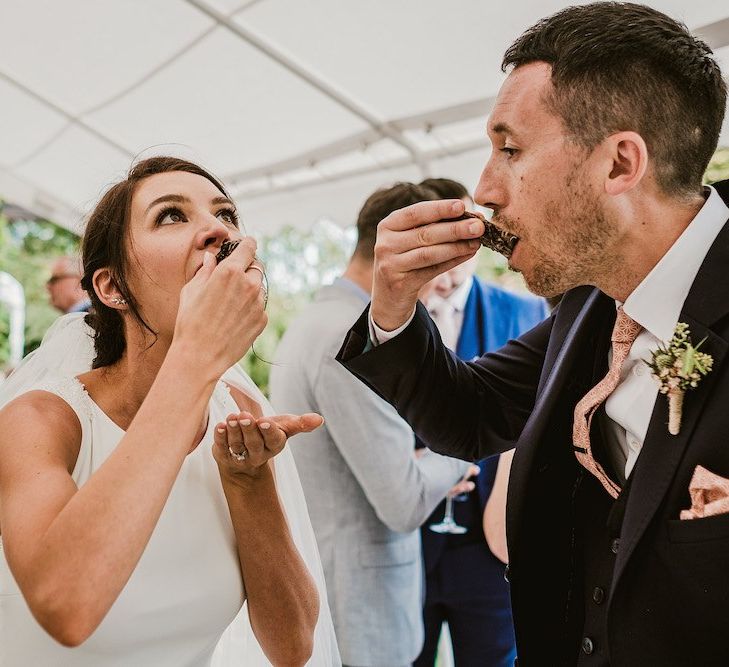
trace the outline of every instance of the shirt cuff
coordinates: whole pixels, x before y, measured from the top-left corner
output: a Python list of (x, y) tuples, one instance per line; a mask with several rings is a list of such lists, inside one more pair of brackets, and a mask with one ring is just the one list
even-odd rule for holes
[(407, 328), (414, 318), (416, 310), (415, 306), (410, 316), (406, 322), (398, 328), (392, 331), (386, 331), (380, 328), (374, 321), (370, 312), (368, 316), (370, 344), (366, 346), (365, 351), (384, 343), (392, 339), (401, 333)]

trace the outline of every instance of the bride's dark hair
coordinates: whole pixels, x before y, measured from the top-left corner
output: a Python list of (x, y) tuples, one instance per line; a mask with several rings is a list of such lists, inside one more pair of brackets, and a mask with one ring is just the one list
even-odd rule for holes
[(86, 317), (86, 321), (94, 330), (95, 356), (92, 367), (97, 368), (113, 364), (121, 358), (126, 346), (122, 316), (118, 311), (105, 305), (99, 298), (93, 287), (93, 275), (99, 268), (108, 268), (121, 296), (125, 300), (130, 313), (137, 322), (153, 334), (155, 333), (142, 317), (126, 278), (128, 269), (127, 241), (132, 199), (137, 185), (144, 179), (155, 174), (179, 171), (191, 173), (204, 177), (216, 186), (224, 196), (229, 197), (221, 182), (203, 168), (191, 162), (175, 157), (158, 156), (149, 158), (134, 164), (125, 179), (115, 184), (108, 189), (89, 216), (82, 242), (83, 275), (81, 284), (90, 297), (92, 306), (90, 313)]

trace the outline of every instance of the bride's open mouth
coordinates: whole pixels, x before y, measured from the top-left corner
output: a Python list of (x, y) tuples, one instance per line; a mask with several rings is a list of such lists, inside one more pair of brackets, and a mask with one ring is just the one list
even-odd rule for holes
[(476, 217), (483, 221), (485, 226), (485, 232), (479, 239), (482, 245), (491, 249), (501, 254), (508, 259), (510, 259), (519, 240), (518, 236), (511, 234), (500, 229), (495, 225), (486, 219), (481, 213), (466, 211), (463, 217)]

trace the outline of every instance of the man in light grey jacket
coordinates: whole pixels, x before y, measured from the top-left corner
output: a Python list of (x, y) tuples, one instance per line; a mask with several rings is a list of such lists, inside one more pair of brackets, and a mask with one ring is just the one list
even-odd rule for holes
[(343, 338), (370, 298), (376, 224), (393, 211), (416, 202), (439, 198), (431, 190), (413, 184), (401, 183), (368, 197), (358, 217), (358, 243), (344, 276), (320, 291), (312, 305), (290, 325), (279, 346), (271, 377), (271, 400), (277, 410), (290, 413), (319, 412), (326, 421), (316, 432), (298, 435), (290, 444), (300, 475), (322, 559), (339, 648), (345, 665), (360, 667), (400, 667), (412, 664), (423, 644), (422, 608), (423, 584), (419, 527), (448, 492), (472, 491), (473, 482), (458, 482), (466, 473), (479, 471), (465, 462), (422, 450), (414, 456), (414, 433), (393, 409), (334, 360)]

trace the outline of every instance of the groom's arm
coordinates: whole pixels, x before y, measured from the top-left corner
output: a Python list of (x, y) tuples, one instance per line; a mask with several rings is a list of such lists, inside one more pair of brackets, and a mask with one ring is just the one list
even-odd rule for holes
[(389, 341), (373, 347), (369, 341), (368, 310), (364, 312), (347, 336), (337, 358), (346, 368), (392, 405), (429, 447), (438, 452), (470, 460), (477, 460), (512, 448), (532, 410), (553, 321), (552, 316), (518, 339), (474, 362), (467, 363), (460, 360), (442, 344), (438, 331), (422, 304), (418, 304), (414, 318), (404, 331)]

